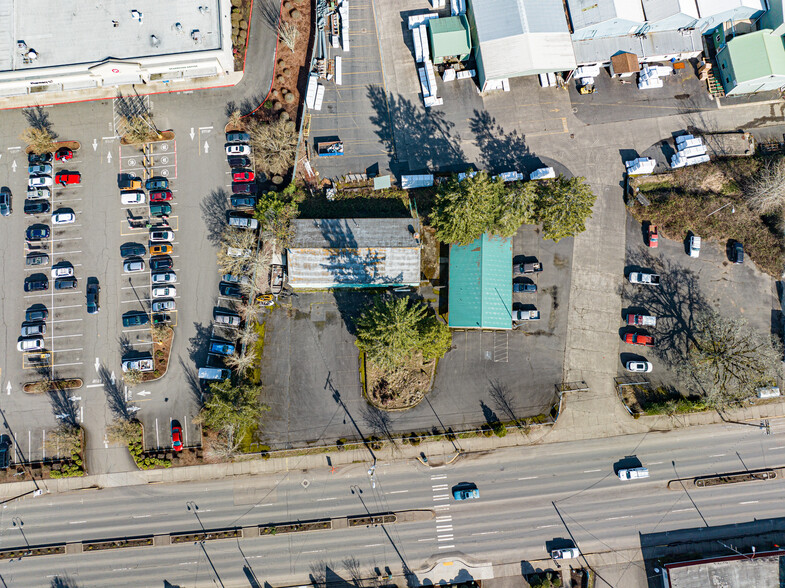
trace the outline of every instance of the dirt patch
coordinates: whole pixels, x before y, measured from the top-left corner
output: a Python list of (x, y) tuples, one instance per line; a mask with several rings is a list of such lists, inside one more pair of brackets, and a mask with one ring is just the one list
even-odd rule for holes
[(227, 530), (199, 533), (175, 534), (171, 534), (171, 543), (193, 543), (203, 541), (237, 538), (242, 538), (242, 531), (239, 529), (231, 529)]
[(106, 541), (86, 542), (83, 543), (83, 551), (103, 550), (123, 548), (136, 547), (151, 546), (155, 543), (153, 537), (145, 537), (143, 538), (136, 538)]
[(419, 354), (410, 358), (408, 362), (397, 371), (392, 373), (386, 371), (366, 358), (365, 372), (367, 393), (368, 399), (373, 405), (386, 410), (398, 410), (411, 408), (415, 406), (421, 401), (430, 388), (431, 378), (436, 361), (424, 362)]
[(388, 524), (394, 523), (398, 520), (395, 514), (390, 514), (388, 515), (366, 516), (349, 518), (347, 521), (348, 527), (369, 525)]
[(24, 384), (23, 389), (24, 392), (30, 394), (37, 394), (78, 389), (82, 387), (83, 383), (82, 379), (67, 379), (63, 380), (57, 380), (33, 382)]
[(175, 139), (175, 133), (169, 130), (160, 132), (161, 138), (156, 141), (148, 141), (144, 143), (135, 143), (127, 141), (125, 137), (121, 137), (120, 142), (124, 145), (135, 145), (139, 146), (141, 153), (144, 146), (158, 142), (165, 141), (170, 141)]
[(174, 336), (174, 331), (172, 327), (166, 326), (166, 335), (160, 340), (155, 340), (153, 348), (154, 369), (150, 372), (142, 372), (142, 382), (157, 380), (165, 375), (168, 369), (168, 365)]
[(421, 232), (422, 247), (421, 250), (421, 272), (425, 279), (438, 282), (440, 273), (440, 243), (435, 236), (436, 230), (430, 227), (422, 227)]
[(260, 535), (271, 535), (321, 530), (329, 530), (332, 528), (332, 524), (331, 520), (321, 520), (302, 523), (262, 526), (260, 529)]
[(710, 476), (703, 478), (696, 478), (695, 483), (696, 487), (706, 487), (729, 484), (756, 481), (764, 481), (777, 478), (776, 471), (770, 470), (764, 470), (749, 472), (745, 472), (723, 475)]

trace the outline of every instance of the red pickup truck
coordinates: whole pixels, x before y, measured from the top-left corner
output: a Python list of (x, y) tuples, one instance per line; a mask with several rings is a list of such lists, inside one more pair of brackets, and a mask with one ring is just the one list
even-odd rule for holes
[(81, 176), (79, 172), (66, 171), (62, 171), (57, 173), (55, 179), (56, 182), (64, 186), (70, 184), (79, 184), (81, 180)]
[(654, 340), (652, 336), (635, 333), (627, 333), (624, 338), (625, 342), (631, 344), (651, 347), (654, 346)]

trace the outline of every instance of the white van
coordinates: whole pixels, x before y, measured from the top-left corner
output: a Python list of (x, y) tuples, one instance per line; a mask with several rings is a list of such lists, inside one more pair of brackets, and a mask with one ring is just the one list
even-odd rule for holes
[(126, 205), (145, 204), (145, 193), (142, 191), (125, 191), (121, 193), (121, 204)]
[(619, 479), (623, 481), (635, 479), (645, 478), (649, 478), (649, 472), (647, 468), (643, 467), (636, 467), (638, 468), (622, 469), (618, 471), (618, 475)]

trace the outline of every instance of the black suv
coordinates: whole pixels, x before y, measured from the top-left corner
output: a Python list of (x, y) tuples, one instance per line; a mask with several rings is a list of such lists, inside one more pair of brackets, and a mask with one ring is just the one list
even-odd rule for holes
[(231, 168), (244, 168), (251, 167), (251, 163), (250, 159), (246, 156), (241, 156), (237, 155), (228, 157), (228, 163)]
[(50, 211), (50, 203), (45, 200), (40, 200), (32, 201), (26, 199), (24, 206), (24, 213), (30, 215), (45, 213)]
[(124, 258), (132, 257), (141, 256), (145, 255), (146, 251), (145, 246), (141, 244), (132, 242), (122, 244), (120, 248), (121, 257)]
[(743, 264), (744, 258), (744, 251), (742, 243), (734, 241), (731, 247), (731, 258), (734, 264)]
[(48, 279), (45, 275), (41, 274), (37, 274), (26, 279), (24, 283), (24, 292), (40, 291), (47, 290), (49, 285), (48, 283)]
[(100, 286), (97, 278), (92, 277), (87, 279), (86, 298), (86, 302), (87, 312), (90, 314), (95, 314), (100, 310), (99, 301)]
[(77, 287), (77, 278), (73, 277), (56, 278), (55, 281), (54, 288), (57, 290), (69, 289), (73, 289)]

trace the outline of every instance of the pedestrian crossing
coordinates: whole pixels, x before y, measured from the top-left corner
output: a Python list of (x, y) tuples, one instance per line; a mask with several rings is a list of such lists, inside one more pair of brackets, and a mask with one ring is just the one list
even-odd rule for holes
[(435, 518), (435, 527), (437, 543), (440, 550), (454, 548), (455, 546), (453, 542), (454, 538), (452, 521), (452, 517), (449, 513), (450, 507), (450, 492), (446, 474), (433, 474), (431, 477), (434, 508), (437, 514)]

